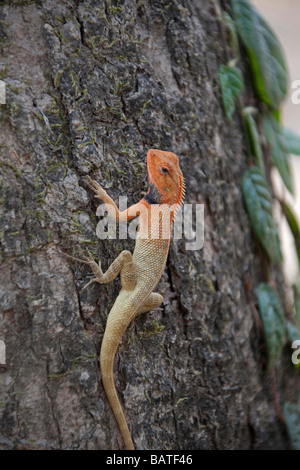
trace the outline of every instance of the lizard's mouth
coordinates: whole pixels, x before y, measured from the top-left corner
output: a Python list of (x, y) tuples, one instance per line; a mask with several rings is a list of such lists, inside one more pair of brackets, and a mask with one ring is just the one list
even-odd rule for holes
[(161, 204), (162, 200), (161, 201), (161, 196), (159, 192), (153, 183), (150, 182), (149, 187), (149, 189), (147, 193), (144, 197), (144, 200), (146, 200), (148, 204), (152, 205), (153, 204)]

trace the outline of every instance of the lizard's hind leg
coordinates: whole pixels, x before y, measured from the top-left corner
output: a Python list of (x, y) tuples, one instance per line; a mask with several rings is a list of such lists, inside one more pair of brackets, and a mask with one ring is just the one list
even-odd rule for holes
[(157, 308), (163, 301), (163, 296), (158, 293), (151, 293), (144, 303), (141, 306), (137, 311), (135, 315), (136, 316), (142, 313), (144, 313), (154, 309), (155, 308)]
[(104, 274), (101, 268), (101, 261), (97, 264), (95, 260), (93, 259), (92, 255), (88, 250), (88, 256), (85, 255), (80, 247), (77, 248), (80, 252), (82, 259), (71, 256), (65, 253), (63, 254), (71, 259), (85, 264), (88, 264), (91, 268), (95, 277), (88, 282), (83, 288), (84, 289), (88, 287), (91, 283), (97, 282), (103, 284), (108, 283), (115, 279), (120, 272), (121, 276), (121, 282), (123, 287), (127, 290), (133, 290), (136, 285), (136, 273), (135, 266), (133, 261), (131, 252), (127, 250), (123, 250), (118, 257), (114, 260), (105, 273)]

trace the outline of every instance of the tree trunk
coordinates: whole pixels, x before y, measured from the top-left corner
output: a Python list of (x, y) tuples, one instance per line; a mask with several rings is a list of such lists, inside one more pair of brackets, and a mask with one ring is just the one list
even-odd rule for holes
[[(91, 278), (90, 268), (65, 258), (60, 251), (79, 256), (78, 245), (91, 251), (106, 269), (122, 249), (134, 249), (134, 240), (99, 240), (96, 235), (96, 202), (83, 180), (88, 175), (100, 182), (112, 197), (127, 196), (129, 205), (139, 201), (147, 187), (146, 152), (150, 148), (173, 151), (178, 155), (187, 186), (186, 203), (205, 203), (205, 239), (203, 250), (186, 250), (184, 240), (172, 241), (166, 269), (157, 289), (165, 298), (162, 308), (142, 315), (133, 322), (123, 337), (115, 362), (115, 383), (137, 449), (288, 449), (285, 426), (281, 423), (274, 402), (276, 398), (281, 402), (295, 383), (287, 352), (276, 370), (277, 392), (271, 375), (266, 369), (266, 355), (262, 335), (254, 316), (250, 293), (263, 278), (260, 256), (242, 201), (241, 176), (247, 165), (241, 118), (237, 112), (231, 122), (224, 117), (219, 90), (218, 68), (230, 58), (230, 47), (213, 3), (205, 0), (131, 0), (59, 1), (47, 0), (43, 2), (1, 2), (0, 11), (1, 50), (0, 77), (6, 84), (6, 104), (0, 105), (1, 119), (0, 149), (1, 155), (1, 297), (0, 338), (6, 345), (6, 362), (0, 369), (0, 449), (123, 449), (123, 442), (102, 386), (98, 358), (107, 315), (120, 289), (119, 279), (107, 285), (95, 284), (86, 290), (80, 291)], [(253, 95), (250, 86), (244, 95)]]

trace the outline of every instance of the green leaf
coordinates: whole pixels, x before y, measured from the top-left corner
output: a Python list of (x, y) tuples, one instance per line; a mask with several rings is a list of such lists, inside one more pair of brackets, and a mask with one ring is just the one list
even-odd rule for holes
[(280, 203), (283, 211), (286, 217), (292, 233), (295, 238), (300, 242), (300, 229), (295, 215), (290, 207), (285, 201), (281, 200)]
[(283, 408), (283, 412), (285, 419), (288, 433), (290, 440), (292, 450), (300, 450), (300, 407), (294, 404), (286, 403)]
[(269, 285), (264, 283), (260, 283), (257, 289), (257, 294), (259, 307), (259, 311), (263, 326), (268, 353), (268, 362), (269, 368), (273, 367), (277, 359), (281, 354), (282, 349), (285, 342), (286, 326), (285, 328), (284, 316), (280, 301), (275, 290)]
[(292, 154), (296, 155), (300, 155), (300, 134), (293, 130), (286, 127), (283, 128), (283, 133), (286, 143), (287, 148), (289, 153)]
[(242, 190), (246, 207), (252, 227), (260, 242), (266, 252), (272, 261), (281, 261), (281, 254), (277, 228), (273, 216), (272, 199), (265, 179), (261, 171), (258, 167), (254, 166), (245, 171), (242, 180)]
[(244, 120), (246, 132), (247, 140), (247, 145), (249, 154), (254, 156), (256, 158), (258, 167), (260, 168), (263, 174), (265, 174), (265, 170), (264, 163), (263, 154), (261, 146), (260, 137), (255, 121), (251, 113), (244, 113)]
[(231, 0), (232, 12), (238, 33), (246, 49), (248, 56), (252, 73), (254, 84), (258, 97), (270, 107), (276, 109), (287, 94), (288, 82), (287, 71), (283, 54), (279, 41), (270, 27), (256, 9), (252, 6), (248, 0)]
[(264, 131), (265, 136), (269, 147), (272, 160), (274, 164), (278, 170), (285, 185), (290, 192), (293, 193), (293, 188), (290, 170), (289, 161), (289, 154), (285, 139), (282, 132), (282, 126), (278, 122), (272, 115), (273, 114), (269, 113), (262, 116), (262, 123)]
[(237, 97), (244, 87), (243, 79), (240, 73), (236, 67), (229, 65), (221, 65), (219, 69), (219, 77), (222, 97), (222, 101), (225, 113), (228, 119), (232, 120), (232, 116), (235, 108), (235, 101)]
[(300, 289), (298, 285), (295, 284), (291, 287), (293, 287), (293, 291), (294, 307), (295, 320), (298, 327), (300, 330)]
[(290, 341), (292, 342), (296, 340), (300, 340), (300, 330), (297, 326), (292, 323), (288, 321), (286, 324), (287, 334)]
[(300, 230), (296, 217), (293, 212), (289, 205), (284, 201), (281, 200), (280, 202), (282, 210), (286, 218), (294, 239), (299, 266), (300, 269)]
[(223, 20), (226, 25), (229, 32), (230, 37), (231, 41), (230, 44), (235, 53), (234, 55), (240, 57), (239, 44), (238, 36), (237, 33), (235, 23), (232, 17), (226, 12), (224, 12), (223, 15)]
[(272, 110), (272, 114), (274, 118), (275, 118), (278, 123), (281, 123), (281, 112), (279, 108), (278, 108), (274, 110)]

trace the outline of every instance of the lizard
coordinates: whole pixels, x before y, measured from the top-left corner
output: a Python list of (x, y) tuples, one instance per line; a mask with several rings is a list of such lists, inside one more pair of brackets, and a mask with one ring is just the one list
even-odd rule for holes
[(134, 318), (138, 315), (158, 307), (164, 299), (159, 293), (153, 292), (159, 281), (165, 268), (170, 242), (171, 228), (175, 213), (183, 201), (185, 193), (185, 185), (183, 176), (179, 166), (179, 159), (175, 153), (154, 149), (150, 149), (147, 153), (147, 164), (149, 183), (149, 190), (138, 203), (121, 212), (113, 200), (97, 182), (87, 176), (86, 185), (96, 193), (94, 197), (102, 200), (108, 213), (118, 221), (126, 221), (138, 216), (138, 229), (133, 253), (124, 249), (103, 274), (100, 260), (97, 264), (89, 251), (87, 256), (79, 247), (82, 259), (67, 255), (71, 259), (84, 263), (90, 266), (95, 277), (86, 284), (84, 288), (94, 282), (102, 284), (110, 282), (120, 274), (122, 287), (108, 316), (100, 353), (100, 366), (103, 386), (122, 435), (127, 450), (134, 450), (134, 446), (128, 426), (115, 387), (113, 373), (114, 359), (119, 344), (125, 331)]

